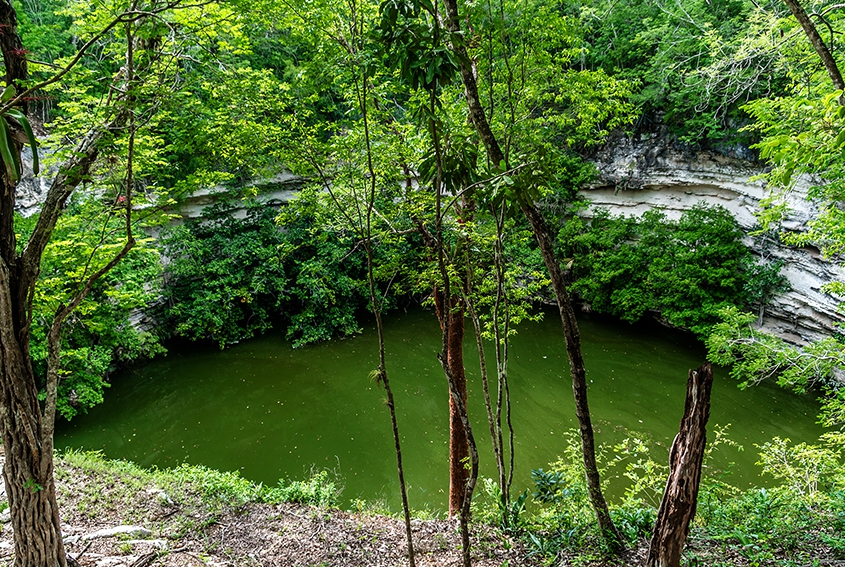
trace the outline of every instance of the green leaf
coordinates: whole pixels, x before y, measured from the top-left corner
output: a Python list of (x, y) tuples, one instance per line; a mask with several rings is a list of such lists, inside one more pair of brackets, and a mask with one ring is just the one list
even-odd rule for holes
[(430, 0), (419, 0), (419, 2), (420, 6), (424, 9), (430, 14), (434, 14), (435, 10), (433, 4)]
[(2, 127), (0, 127), (0, 155), (6, 168), (9, 179), (16, 181), (20, 180), (20, 175), (17, 162), (13, 155), (14, 150), (12, 143), (9, 127), (4, 117), (0, 114), (0, 122), (2, 122)]
[(11, 100), (15, 96), (16, 92), (14, 86), (10, 85), (3, 89), (3, 91), (0, 95), (0, 103), (6, 103)]
[(38, 175), (40, 168), (36, 140), (30, 124), (27, 118), (23, 113), (16, 109), (9, 109), (6, 114), (10, 115), (18, 120), (23, 128), (26, 135), (33, 154), (33, 171), (34, 175)]

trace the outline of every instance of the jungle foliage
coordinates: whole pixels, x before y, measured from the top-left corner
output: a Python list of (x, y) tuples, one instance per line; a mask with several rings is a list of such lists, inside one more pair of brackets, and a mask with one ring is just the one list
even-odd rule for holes
[[(62, 359), (58, 411), (67, 419), (103, 401), (103, 389), (108, 386), (107, 377), (117, 366), (165, 352), (159, 341), (162, 331), (143, 319), (144, 312), (152, 312), (160, 294), (161, 259), (151, 237), (141, 240), (123, 262), (97, 284), (66, 323), (62, 339)], [(90, 216), (93, 204), (83, 202), (72, 206), (59, 221), (52, 240), (45, 250), (39, 282), (33, 301), (34, 316), (32, 358), (37, 372), (44, 373), (47, 355), (46, 336), (48, 324), (55, 312), (78, 289), (80, 277), (89, 265), (96, 265), (123, 245), (120, 233), (122, 219), (112, 216)], [(22, 238), (28, 236), (38, 217), (18, 218)]]
[[(728, 427), (716, 426), (706, 454), (696, 516), (691, 528), (690, 538), (694, 543), (683, 556), (691, 564), (721, 565), (754, 564), (785, 566), (811, 563), (822, 558), (835, 559), (845, 557), (845, 475), (842, 433), (827, 433), (816, 444), (798, 443), (779, 438), (753, 448), (759, 456), (757, 465), (767, 486), (742, 489), (733, 484), (730, 471), (714, 467), (714, 457), (729, 448), (740, 448), (728, 435)], [(532, 555), (551, 565), (563, 559), (605, 561), (609, 554), (593, 523), (574, 432), (569, 432), (570, 442), (558, 460), (532, 472), (533, 490), (525, 493), (510, 532), (526, 542)], [(610, 512), (630, 546), (650, 537), (669, 467), (657, 455), (665, 455), (668, 448), (659, 446), (646, 434), (629, 431), (626, 438), (616, 445), (600, 447), (599, 458), (603, 476), (623, 476), (629, 484)], [(494, 483), (487, 481), (487, 499), (476, 505), (475, 514), (483, 521), (495, 522), (499, 515)]]
[(650, 313), (657, 314), (669, 325), (690, 330), (702, 338), (707, 337), (724, 307), (748, 308), (764, 302), (775, 291), (783, 291), (785, 279), (777, 274), (781, 265), (775, 263), (761, 264), (742, 242), (743, 233), (737, 222), (725, 208), (699, 203), (672, 222), (661, 210), (646, 211), (641, 217), (612, 216), (605, 210), (594, 210), (590, 219), (576, 217), (565, 223), (558, 236), (564, 257), (571, 259), (572, 289), (597, 312), (608, 313), (630, 322), (636, 321)]
[[(425, 0), (351, 1), (316, 0), (301, 8), (270, 0), (173, 3), (139, 25), (105, 27), (123, 8), (120, 3), (42, 0), (22, 3), (20, 23), (35, 82), (68, 65), (68, 72), (27, 101), (48, 126), (55, 161), (74, 156), (67, 141), (84, 138), (96, 125), (116, 121), (87, 174), (82, 198), (70, 201), (44, 254), (33, 304), (33, 362), (42, 375), (48, 355), (43, 345), (51, 317), (78, 289), (83, 276), (122, 246), (120, 204), (131, 217), (130, 194), (149, 212), (172, 206), (196, 189), (224, 183), (239, 188), (289, 169), (305, 178), (300, 197), (279, 211), (261, 204), (252, 188), (206, 210), (202, 219), (164, 228), (157, 243), (144, 236), (120, 265), (99, 281), (63, 325), (59, 411), (67, 417), (103, 399), (104, 378), (115, 365), (161, 352), (160, 337), (132, 316), (145, 310), (178, 335), (228, 345), (281, 324), (296, 345), (359, 331), (358, 313), (369, 303), (377, 315), (404, 294), (436, 299), (438, 290), (452, 290), (446, 300), (478, 309), (479, 336), (496, 344), (498, 376), (506, 372), (506, 339), (520, 320), (534, 318), (531, 302), (544, 295), (544, 271), (519, 209), (567, 210), (579, 186), (595, 173), (582, 155), (616, 128), (649, 135), (666, 125), (688, 149), (709, 146), (732, 152), (749, 140), (772, 167), (765, 180), (788, 190), (801, 174), (814, 176), (812, 196), (823, 201), (824, 211), (805, 234), (783, 234), (785, 243), (818, 245), (828, 256), (842, 253), (842, 92), (832, 91), (793, 19), (779, 3), (738, 0), (637, 0), (633, 2), (528, 1), (466, 2), (460, 18), (444, 20), (439, 5)], [(570, 263), (571, 289), (593, 308), (632, 322), (650, 313), (708, 339), (711, 353), (746, 384), (772, 375), (799, 392), (819, 383), (831, 393), (824, 418), (838, 424), (845, 411), (831, 377), (842, 358), (838, 337), (800, 351), (751, 329), (750, 323), (784, 284), (776, 264), (758, 263), (741, 243), (742, 232), (723, 208), (697, 206), (675, 222), (656, 210), (637, 218), (617, 218), (596, 210), (589, 219), (561, 216), (557, 246)], [(764, 562), (774, 545), (809, 546), (799, 534), (817, 513), (831, 522), (830, 546), (841, 550), (841, 453), (833, 446), (795, 446), (777, 439), (762, 449), (761, 464), (785, 489), (740, 494), (715, 480), (704, 491), (701, 526)], [(565, 546), (581, 546), (592, 537), (590, 511), (573, 441), (565, 459), (534, 475), (539, 512), (531, 537), (538, 553), (552, 558)], [(631, 542), (642, 535), (653, 519), (644, 495), (658, 490), (663, 473), (637, 440), (615, 453), (634, 452), (624, 473), (633, 484), (614, 520)], [(503, 530), (518, 530), (528, 495), (509, 500), (504, 475), (489, 486)], [(839, 6), (821, 3), (811, 8), (836, 39), (842, 23)], [(321, 499), (320, 490), (294, 485), (268, 491), (267, 499)], [(762, 229), (775, 233), (787, 209), (777, 195), (761, 216)], [(22, 243), (35, 220), (15, 219)], [(784, 520), (764, 535), (763, 514)], [(209, 487), (239, 483), (209, 475)], [(81, 42), (92, 49), (79, 60), (72, 57)], [(797, 469), (813, 481), (795, 487)], [(480, 128), (479, 111), (485, 112), (489, 133)], [(798, 505), (787, 500), (787, 489), (800, 496)]]
[(339, 231), (328, 230), (319, 218), (318, 196), (311, 192), (303, 195), (278, 215), (277, 210), (254, 200), (240, 204), (246, 207), (244, 218), (233, 213), (234, 202), (222, 202), (204, 210), (203, 217), (166, 230), (160, 242), (170, 258), (165, 273), (166, 320), (175, 334), (194, 339), (211, 339), (223, 347), (271, 328), (275, 324), (287, 326), (287, 334), (295, 346), (359, 332), (356, 311), (365, 306), (363, 257), (355, 247), (352, 235)]
[[(421, 73), (391, 59), (385, 44), (411, 36), (371, 37), (338, 27), (332, 2), (317, 3), (302, 14), (283, 10), (270, 1), (245, 6), (235, 3), (210, 3), (203, 12), (211, 27), (200, 29), (194, 7), (180, 11), (166, 36), (165, 27), (151, 27), (138, 60), (152, 76), (171, 77), (152, 53), (163, 48), (179, 68), (171, 83), (150, 81), (137, 89), (146, 100), (154, 100), (137, 135), (135, 173), (147, 198), (177, 202), (196, 188), (222, 183), (236, 187), (256, 177), (272, 177), (283, 165), (311, 178), (301, 198), (277, 214), (252, 203), (254, 194), (239, 195), (206, 211), (204, 220), (164, 229), (158, 242), (144, 241), (144, 250), (156, 246), (167, 260), (161, 292), (166, 305), (155, 307), (157, 276), (144, 272), (149, 291), (129, 309), (147, 309), (177, 335), (228, 345), (278, 324), (297, 345), (359, 331), (358, 311), (365, 305), (363, 253), (352, 229), (321, 192), (332, 183), (342, 208), (354, 210), (359, 175), (367, 176), (363, 124), (355, 78), (358, 68), (377, 86), (367, 112), (370, 139), (377, 140), (374, 169), (378, 179), (377, 270), (387, 308), (404, 294), (423, 294), (436, 278), (434, 266), (408, 231), (433, 222), (431, 194), (405, 188), (410, 170), (431, 181), (437, 171), (427, 126), (432, 119), (443, 135), (443, 181), (456, 192), (461, 185), (477, 184), (478, 217), (462, 225), (445, 216), (449, 249), (458, 253), (462, 231), (492, 251), (493, 208), (506, 200), (543, 196), (553, 208), (566, 203), (595, 171), (577, 152), (596, 144), (612, 128), (626, 124), (637, 105), (641, 116), (664, 112), (670, 125), (688, 121), (690, 137), (698, 120), (709, 121), (708, 132), (716, 132), (730, 121), (722, 102), (717, 117), (699, 109), (690, 115), (691, 99), (704, 96), (702, 81), (693, 77), (719, 54), (701, 57), (706, 45), (735, 39), (752, 7), (737, 1), (712, 8), (696, 2), (671, 7), (650, 3), (596, 5), (523, 3), (468, 7), (468, 16), (484, 26), (467, 32), (469, 50), (478, 67), (481, 97), (514, 171), (502, 171), (508, 164), (489, 164), (467, 122), (460, 89), (444, 82), (457, 73), (457, 62), (442, 43)], [(573, 260), (574, 289), (592, 308), (633, 320), (655, 311), (671, 324), (705, 334), (720, 306), (753, 306), (767, 299), (766, 290), (752, 290), (754, 263), (738, 240), (739, 230), (718, 214), (697, 210), (693, 222), (670, 223), (656, 211), (639, 221), (596, 216), (593, 221), (562, 220), (561, 251)], [(84, 58), (59, 87), (50, 86), (33, 103), (48, 120), (54, 145), (82, 130), (108, 92), (96, 73), (118, 69), (122, 37), (106, 35), (97, 42), (100, 58)], [(49, 75), (50, 66), (66, 63), (74, 38), (89, 37), (105, 16), (84, 2), (52, 0), (22, 5), (21, 26), (34, 60), (33, 77)], [(534, 246), (523, 237), (508, 242), (509, 288), (525, 301), (543, 294), (528, 282), (541, 281), (542, 264)], [(106, 332), (73, 368), (110, 369), (117, 363), (160, 351), (157, 337), (144, 330), (142, 346), (124, 346)], [(479, 250), (474, 256), (481, 319), (491, 307), (492, 256)], [(82, 388), (67, 379), (61, 389), (85, 407), (99, 400), (98, 387)], [(354, 15), (375, 28), (384, 27), (387, 13), (365, 2)], [(422, 88), (438, 77), (433, 115)], [(524, 221), (509, 217), (509, 231), (525, 231)], [(113, 163), (125, 148), (121, 141), (107, 155)], [(424, 24), (398, 12), (395, 17), (412, 27)], [(768, 290), (778, 287), (775, 267), (762, 267), (773, 275)], [(95, 372), (74, 372), (93, 385)], [(237, 203), (246, 217), (228, 215)], [(714, 238), (707, 246), (688, 245)], [(656, 44), (656, 36), (675, 39)]]

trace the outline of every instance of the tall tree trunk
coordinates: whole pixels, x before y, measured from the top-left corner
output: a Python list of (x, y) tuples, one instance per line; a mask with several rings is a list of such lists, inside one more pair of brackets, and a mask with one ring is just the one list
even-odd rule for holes
[(610, 516), (607, 504), (602, 492), (595, 454), (595, 443), (587, 395), (587, 385), (580, 341), (580, 334), (569, 294), (567, 290), (563, 273), (557, 260), (550, 231), (542, 216), (534, 205), (523, 205), (522, 210), (530, 223), (538, 243), (551, 280), (553, 290), (558, 304), (570, 366), (576, 414), (578, 420), (582, 445), (582, 452), (589, 495), (601, 530), (610, 546), (616, 550), (621, 549), (623, 540)]
[(406, 534), (406, 539), (410, 567), (416, 566), (409, 506), (405, 479), (400, 437), (395, 405), (395, 400), (389, 380), (386, 367), (386, 351), (383, 325), (380, 308), (377, 300), (374, 273), (374, 266), (371, 237), (372, 233), (370, 224), (369, 211), (372, 205), (371, 198), (368, 208), (366, 243), (368, 278), (370, 292), (371, 304), (376, 321), (379, 345), (379, 358), (378, 377), (384, 388), (387, 396), (387, 404), (390, 414), (396, 459)]
[[(434, 118), (436, 110), (436, 83), (434, 88), (429, 91), (429, 108), (431, 116), (429, 123), (433, 143), (436, 162), (436, 173), (434, 185), (435, 195), (435, 236), (434, 241), (437, 264), (442, 286), (440, 308), (442, 331), (441, 335), (442, 343), (438, 357), (449, 385), (450, 407), (454, 407), (464, 430), (469, 454), (469, 474), (464, 488), (459, 517), (462, 545), (462, 567), (471, 567), (471, 549), (469, 527), (471, 512), (471, 502), (478, 476), (479, 464), (477, 446), (475, 442), (466, 404), (466, 387), (460, 388), (452, 371), (452, 365), (459, 360), (462, 362), (462, 346), (464, 319), (463, 314), (464, 308), (461, 302), (454, 305), (460, 313), (460, 342), (456, 341), (457, 335), (452, 335), (451, 328), (453, 319), (452, 298), (460, 298), (459, 294), (452, 291), (449, 272), (447, 268), (444, 241), (442, 198), (443, 176), (442, 150), (437, 126)], [(450, 465), (454, 468), (455, 460), (450, 459)], [(465, 374), (461, 363), (461, 373)], [(434, 300), (437, 304), (437, 293)], [(460, 350), (455, 352), (456, 347)]]
[[(465, 406), (467, 402), (467, 389), (463, 355), (463, 343), (465, 331), (465, 315), (462, 301), (458, 299), (447, 300), (439, 288), (435, 293), (435, 304), (438, 318), (441, 323), (441, 329), (447, 333), (447, 342), (446, 359), (454, 385)], [(449, 403), (449, 423), (450, 431), (449, 454), (449, 517), (460, 512), (466, 491), (467, 482), (469, 478), (469, 471), (466, 466), (469, 455), (469, 448), (467, 434), (457, 405), (450, 392)]]
[(821, 60), (834, 86), (838, 90), (845, 90), (845, 82), (839, 69), (830, 51), (818, 32), (817, 29), (804, 9), (797, 0), (784, 0), (793, 15), (802, 27), (805, 33)]
[(647, 567), (679, 567), (682, 550), (689, 531), (690, 524), (695, 515), (706, 441), (706, 425), (708, 420), (713, 377), (711, 365), (707, 362), (697, 369), (689, 372), (684, 412), (678, 433), (672, 445), (670, 453), (670, 474), (658, 513), (646, 563)]
[(37, 397), (37, 390), (28, 352), (29, 335), (20, 325), (14, 311), (11, 290), (15, 288), (6, 262), (2, 259), (0, 267), (0, 370), (0, 428), (5, 456), (3, 472), (11, 512), (15, 549), (15, 567), (47, 567), (66, 566), (53, 478), (52, 437), (45, 443), (44, 426)]
[[(463, 502), (470, 473), (468, 466), (469, 448), (466, 430), (463, 424), (459, 409), (454, 400), (450, 395), (450, 476), (449, 515), (452, 516), (460, 512)], [(463, 343), (465, 331), (465, 314), (462, 306), (453, 310), (450, 314), (448, 363), (450, 367), (458, 394), (466, 408), (467, 400), (467, 383), (463, 357)]]
[[(611, 548), (618, 550), (622, 545), (622, 539), (611, 518), (600, 485), (600, 479), (595, 458), (594, 437), (587, 400), (587, 389), (580, 343), (580, 336), (561, 268), (557, 261), (552, 242), (551, 234), (541, 214), (533, 204), (524, 204), (520, 207), (530, 223), (548, 270), (559, 308), (571, 370), (577, 417), (579, 422), (587, 484), (591, 502), (595, 510), (601, 531)], [(457, 43), (454, 48), (458, 53), (462, 77), (472, 122), (487, 151), (490, 161), (496, 165), (504, 165), (505, 156), (487, 120), (479, 99), (477, 83), (464, 44)], [(451, 32), (457, 34), (461, 31), (457, 0), (444, 0), (447, 16), (447, 26)]]
[[(15, 183), (4, 175), (0, 189), (0, 430), (5, 456), (3, 475), (9, 501), (15, 548), (14, 567), (67, 567), (67, 562), (61, 536), (61, 527), (53, 474), (53, 434), (58, 374), (61, 323), (88, 293), (96, 280), (109, 270), (128, 252), (134, 242), (129, 232), (127, 244), (105, 267), (92, 274), (69, 303), (58, 310), (48, 336), (48, 371), (45, 383), (47, 395), (43, 410), (38, 399), (38, 383), (30, 361), (31, 303), (43, 253), (66, 201), (88, 172), (98, 155), (98, 144), (105, 133), (123, 128), (128, 114), (120, 109), (108, 124), (92, 131), (78, 144), (72, 157), (60, 167), (42, 204), (42, 210), (35, 227), (22, 252), (18, 253), (14, 231)], [(21, 47), (15, 12), (8, 0), (0, 0), (0, 45), (6, 66), (6, 84), (15, 84), (26, 79), (25, 51)], [(128, 227), (131, 201), (127, 186), (126, 205)]]
[[(33, 282), (32, 269), (17, 253), (13, 216), (15, 204), (15, 183), (4, 177), (0, 197), (0, 430), (5, 458), (3, 473), (10, 508), (14, 538), (16, 567), (66, 567), (53, 475), (52, 446), (52, 431), (45, 431), (37, 395), (37, 388), (29, 353), (30, 332), (29, 299)], [(9, 0), (0, 0), (0, 42), (6, 73), (5, 84), (17, 86), (28, 77), (25, 53), (18, 33), (16, 13)]]
[[(386, 360), (386, 344), (380, 306), (377, 297), (374, 271), (372, 213), (375, 206), (377, 175), (374, 167), (369, 122), (368, 90), (369, 84), (365, 73), (362, 79), (358, 100), (364, 122), (367, 157), (367, 167), (370, 181), (366, 209), (365, 221), (361, 231), (367, 258), (367, 274), (371, 305), (376, 322), (378, 337), (379, 365), (378, 370), (379, 378), (385, 389), (391, 421), (401, 498), (402, 502), (409, 562), (409, 567), (416, 567), (416, 563), (411, 524), (410, 510), (405, 479), (400, 437), (393, 392), (388, 378)], [(353, 12), (353, 21), (357, 20)]]

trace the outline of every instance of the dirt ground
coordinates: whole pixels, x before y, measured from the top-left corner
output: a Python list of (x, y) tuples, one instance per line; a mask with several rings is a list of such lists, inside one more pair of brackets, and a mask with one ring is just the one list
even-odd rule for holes
[[(82, 567), (179, 567), (198, 566), (221, 567), (259, 566), (276, 567), (381, 567), (409, 565), (404, 525), (400, 519), (382, 515), (348, 512), (289, 503), (275, 505), (252, 503), (240, 505), (222, 504), (226, 499), (208, 498), (207, 487), (174, 483), (158, 485), (156, 474), (102, 460), (80, 466), (59, 459), (56, 470), (57, 489), (68, 556)], [(411, 524), (419, 567), (448, 567), (461, 565), (461, 544), (456, 520), (416, 520)], [(522, 543), (492, 528), (475, 525), (472, 539), (473, 565), (480, 567), (539, 567), (545, 564)], [(741, 547), (692, 537), (687, 540), (686, 551), (694, 558), (689, 565), (756, 566), (743, 555)], [(587, 550), (571, 550), (546, 565), (596, 567), (631, 567), (643, 564), (648, 545), (643, 541), (617, 558), (595, 557)], [(820, 542), (802, 553), (813, 561), (787, 561), (780, 564), (822, 567), (845, 567), (845, 562)], [(8, 510), (0, 514), (0, 567), (12, 566), (14, 548)], [(212, 495), (228, 490), (226, 482), (210, 488)], [(102, 531), (116, 528), (120, 533), (108, 535)]]
[[(182, 534), (168, 532), (167, 526), (178, 522), (161, 521), (162, 516), (171, 512), (152, 503), (148, 522), (140, 522), (154, 533), (148, 540), (132, 540), (113, 537), (79, 541), (68, 546), (68, 552), (74, 557), (81, 555), (79, 563), (84, 566), (110, 567), (150, 565), (167, 566), (353, 566), (395, 566), (408, 564), (403, 522), (393, 518), (351, 514), (346, 512), (320, 510), (294, 504), (272, 505), (248, 505), (242, 510), (231, 510), (210, 521), (200, 521), (197, 528)], [(414, 521), (413, 530), (419, 567), (460, 565), (460, 540), (454, 523), (447, 521)], [(476, 553), (474, 565), (483, 566), (526, 566), (537, 564), (525, 558), (526, 554), (520, 546), (490, 534), (477, 534), (473, 543)], [(123, 523), (118, 515), (89, 519), (71, 516), (66, 521), (66, 533), (84, 534)]]
[[(76, 468), (65, 463), (57, 467), (57, 488), (68, 556), (84, 567), (291, 566), (386, 566), (408, 565), (404, 523), (397, 518), (324, 509), (295, 504), (247, 504), (241, 507), (218, 507), (212, 511), (199, 500), (174, 499), (155, 486), (139, 486), (136, 479)], [(457, 523), (449, 520), (414, 520), (412, 526), (418, 566), (460, 566), (460, 540)], [(532, 567), (539, 565), (520, 543), (487, 529), (473, 534), (474, 565), (481, 567)], [(6, 511), (0, 518), (0, 566), (11, 565), (13, 560), (12, 528)], [(98, 532), (123, 525), (124, 533), (103, 537)]]

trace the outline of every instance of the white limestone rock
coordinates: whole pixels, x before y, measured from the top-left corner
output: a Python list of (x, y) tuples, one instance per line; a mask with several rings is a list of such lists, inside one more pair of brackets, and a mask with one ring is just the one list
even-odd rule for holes
[[(640, 215), (650, 209), (659, 208), (671, 219), (677, 219), (685, 211), (702, 201), (723, 206), (733, 214), (742, 228), (748, 233), (757, 226), (755, 214), (767, 192), (764, 182), (751, 179), (763, 171), (763, 165), (746, 160), (706, 151), (690, 152), (674, 147), (671, 138), (663, 133), (636, 139), (617, 136), (592, 158), (600, 171), (600, 178), (581, 192), (596, 207), (608, 208), (613, 214)], [(781, 273), (789, 280), (791, 289), (775, 298), (765, 312), (762, 328), (798, 345), (831, 335), (845, 318), (837, 311), (839, 299), (820, 290), (824, 285), (833, 281), (845, 279), (845, 271), (837, 264), (822, 258), (818, 250), (811, 247), (799, 248), (768, 242), (762, 250), (762, 240), (749, 237), (745, 241), (756, 253), (785, 262)], [(807, 222), (818, 215), (818, 206), (807, 199), (808, 180), (802, 180), (788, 196), (791, 212), (783, 224), (785, 230), (802, 231), (807, 230)]]

